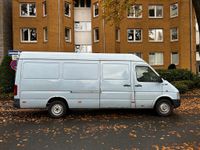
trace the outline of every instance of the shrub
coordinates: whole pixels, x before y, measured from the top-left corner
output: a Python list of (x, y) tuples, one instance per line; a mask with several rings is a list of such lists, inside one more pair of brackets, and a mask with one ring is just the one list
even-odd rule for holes
[(196, 75), (193, 80), (194, 80), (194, 85), (196, 88), (200, 88), (200, 77)]
[(184, 93), (189, 90), (188, 86), (185, 81), (178, 81), (171, 83), (178, 89), (180, 93)]
[(187, 70), (183, 69), (174, 69), (170, 70), (157, 70), (161, 77), (170, 82), (182, 93), (184, 93), (188, 90), (195, 88), (200, 88), (200, 77)]
[(163, 79), (164, 79), (170, 82), (176, 81), (189, 80), (193, 80), (195, 75), (191, 72), (185, 69), (173, 69), (169, 70), (157, 70), (157, 71)]
[(172, 69), (176, 69), (176, 65), (175, 64), (171, 64), (168, 66), (168, 70)]
[(11, 57), (7, 56), (5, 56), (0, 67), (0, 88), (1, 92), (0, 93), (6, 93), (13, 92), (14, 82), (15, 75), (15, 71), (11, 69), (10, 65), (11, 59)]

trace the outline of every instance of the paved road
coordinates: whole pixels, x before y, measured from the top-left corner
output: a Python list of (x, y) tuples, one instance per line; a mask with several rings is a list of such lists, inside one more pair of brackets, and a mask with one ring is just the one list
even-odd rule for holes
[(3, 112), (0, 113), (0, 150), (27, 149), (31, 150), (42, 149), (58, 150), (60, 149), (77, 150), (84, 149), (88, 150), (127, 149), (159, 149), (168, 147), (178, 149), (183, 149), (187, 148), (200, 149), (200, 100), (196, 101), (192, 101), (192, 105), (189, 107), (187, 103), (183, 105), (181, 109), (176, 110), (172, 116), (166, 118), (158, 117), (152, 110), (96, 110), (74, 111), (69, 114), (65, 117), (61, 119), (53, 119), (49, 118), (47, 112), (43, 111), (27, 111), (17, 112), (13, 111)]

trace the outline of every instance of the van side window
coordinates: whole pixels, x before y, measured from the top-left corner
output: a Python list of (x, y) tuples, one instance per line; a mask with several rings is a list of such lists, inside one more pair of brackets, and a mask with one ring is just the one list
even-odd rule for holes
[(23, 68), (23, 79), (45, 79), (43, 80), (52, 79), (58, 79), (59, 77), (59, 63), (53, 62), (25, 62), (23, 66), (24, 70)]
[(103, 64), (103, 79), (106, 80), (128, 80), (130, 77), (128, 73), (129, 73), (129, 68), (128, 64)]
[(136, 76), (138, 81), (141, 82), (158, 82), (160, 77), (150, 68), (146, 66), (136, 66)]

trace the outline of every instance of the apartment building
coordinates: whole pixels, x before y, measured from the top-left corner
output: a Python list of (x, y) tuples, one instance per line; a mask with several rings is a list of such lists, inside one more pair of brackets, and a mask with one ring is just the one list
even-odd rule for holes
[(12, 49), (12, 19), (11, 14), (12, 16), (12, 12), (11, 9), (12, 11), (11, 5), (12, 7), (11, 3), (12, 4), (11, 0), (1, 0), (0, 3), (0, 64), (3, 58), (3, 56), (7, 54), (7, 51)]
[(195, 14), (190, 0), (137, 0), (124, 14), (124, 18), (118, 27), (116, 27), (105, 21), (102, 16), (103, 11), (101, 2), (97, 0), (29, 0), (13, 0), (13, 43), (14, 49), (24, 51), (36, 51), (81, 52), (106, 53), (130, 53), (135, 54), (142, 58), (156, 68), (166, 68), (171, 64), (175, 64), (179, 68), (186, 68), (195, 72), (196, 70), (196, 47)]

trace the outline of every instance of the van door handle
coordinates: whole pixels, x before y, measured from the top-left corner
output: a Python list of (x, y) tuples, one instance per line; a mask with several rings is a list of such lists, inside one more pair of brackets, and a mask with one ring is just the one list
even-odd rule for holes
[(135, 87), (142, 87), (142, 85), (138, 84), (139, 85), (135, 85)]
[(126, 84), (122, 86), (126, 87), (130, 87), (132, 85)]

